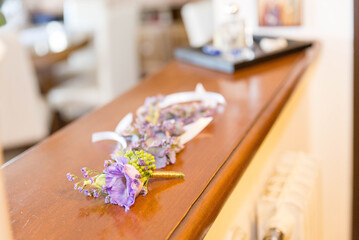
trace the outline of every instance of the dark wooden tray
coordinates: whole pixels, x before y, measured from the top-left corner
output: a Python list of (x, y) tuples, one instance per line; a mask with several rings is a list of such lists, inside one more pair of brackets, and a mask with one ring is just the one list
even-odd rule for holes
[(231, 61), (227, 60), (222, 56), (215, 56), (206, 54), (202, 52), (202, 47), (196, 48), (189, 47), (177, 48), (175, 51), (175, 57), (180, 60), (194, 64), (200, 66), (212, 69), (223, 72), (232, 73), (239, 69), (255, 64), (272, 59), (295, 52), (302, 50), (313, 45), (311, 41), (299, 41), (287, 39), (288, 45), (286, 48), (271, 52), (265, 52), (260, 48), (259, 43), (261, 39), (266, 38), (273, 38), (275, 37), (261, 36), (253, 36), (254, 43), (253, 48), (254, 53), (254, 57), (250, 59), (242, 59)]

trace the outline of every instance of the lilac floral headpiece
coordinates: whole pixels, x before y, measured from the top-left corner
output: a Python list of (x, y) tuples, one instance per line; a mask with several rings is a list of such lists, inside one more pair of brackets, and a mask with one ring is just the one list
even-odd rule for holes
[(176, 154), (183, 149), (184, 145), (198, 134), (212, 121), (212, 117), (219, 108), (219, 106), (224, 105), (226, 102), (223, 96), (217, 93), (205, 91), (202, 84), (198, 84), (195, 91), (191, 92), (183, 92), (172, 94), (166, 96), (148, 97), (145, 102), (137, 111), (137, 116), (135, 121), (132, 125), (133, 119), (132, 114), (126, 115), (117, 126), (114, 132), (102, 132), (94, 133), (92, 137), (93, 142), (104, 140), (116, 140), (119, 144), (115, 153), (130, 150), (144, 150), (154, 155), (156, 160), (156, 168), (162, 168), (169, 164), (174, 164), (176, 160)]

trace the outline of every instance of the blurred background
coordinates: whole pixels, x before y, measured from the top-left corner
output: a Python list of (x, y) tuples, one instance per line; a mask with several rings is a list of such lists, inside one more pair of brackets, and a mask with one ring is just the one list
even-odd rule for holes
[(50, 134), (90, 111), (106, 103), (133, 86), (146, 76), (155, 73), (173, 58), (173, 52), (176, 47), (188, 45), (187, 35), (181, 17), (180, 10), (185, 1), (138, 1), (58, 0), (54, 1), (36, 0), (4, 0), (1, 9), (8, 23), (0, 29), (0, 48), (5, 56), (1, 64), (0, 77), (8, 80), (0, 82), (1, 112), (0, 138), (6, 161), (10, 159)]

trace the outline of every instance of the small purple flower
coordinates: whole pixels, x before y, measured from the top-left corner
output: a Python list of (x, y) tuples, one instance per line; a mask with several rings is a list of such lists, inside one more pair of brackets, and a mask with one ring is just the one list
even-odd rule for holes
[(113, 160), (117, 162), (119, 164), (123, 165), (128, 164), (126, 163), (130, 160), (123, 156), (117, 156), (116, 154), (112, 154), (111, 156)]
[(92, 182), (90, 183), (93, 184), (95, 180), (94, 177), (92, 177), (88, 179)]
[(94, 197), (96, 198), (99, 197), (99, 193), (96, 191), (94, 191), (93, 196)]
[(133, 135), (132, 135), (131, 139), (131, 143), (132, 147), (133, 147), (135, 148), (140, 146), (140, 141), (138, 140), (140, 140), (138, 136), (135, 134)]
[(166, 153), (165, 155), (166, 150), (165, 148), (157, 147), (151, 147), (147, 149), (148, 152), (154, 156), (156, 161), (155, 164), (157, 169), (159, 169), (165, 167), (167, 164), (167, 158)]
[(70, 181), (74, 181), (75, 179), (75, 178), (73, 174), (67, 173), (67, 179)]
[(109, 203), (116, 204), (125, 207), (125, 212), (129, 211), (129, 207), (133, 205), (137, 196), (141, 191), (144, 184), (135, 177), (141, 174), (131, 165), (123, 164), (125, 158), (127, 164), (128, 159), (124, 157), (118, 157), (115, 160), (118, 162), (113, 164), (104, 170), (106, 180), (106, 184), (105, 189), (109, 195)]

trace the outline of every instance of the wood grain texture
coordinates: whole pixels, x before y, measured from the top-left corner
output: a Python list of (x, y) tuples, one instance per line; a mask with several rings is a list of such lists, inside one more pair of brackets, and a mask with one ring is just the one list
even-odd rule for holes
[[(314, 48), (239, 71), (232, 75), (224, 74), (178, 62), (173, 62), (160, 72), (145, 80), (136, 87), (102, 108), (80, 119), (20, 156), (12, 163), (4, 168), (10, 205), (10, 212), (15, 239), (164, 239), (168, 238), (181, 239), (194, 239), (201, 238), (214, 220), (225, 200), (250, 161), (252, 156), (269, 130), (306, 67), (313, 59)], [(199, 81), (207, 90), (221, 93), (228, 102), (223, 112), (215, 115), (212, 123), (198, 136), (187, 144), (185, 148), (178, 156), (176, 164), (164, 169), (184, 172), (186, 176), (184, 180), (154, 180), (149, 183), (149, 194), (145, 197), (139, 196), (129, 212), (118, 206), (104, 204), (104, 199), (92, 199), (73, 190), (72, 185), (66, 178), (67, 171), (78, 174), (83, 166), (92, 168), (103, 169), (103, 161), (108, 158), (115, 145), (111, 142), (91, 143), (91, 134), (96, 131), (113, 130), (120, 119), (129, 112), (134, 112), (144, 101), (147, 96), (192, 90)]]

